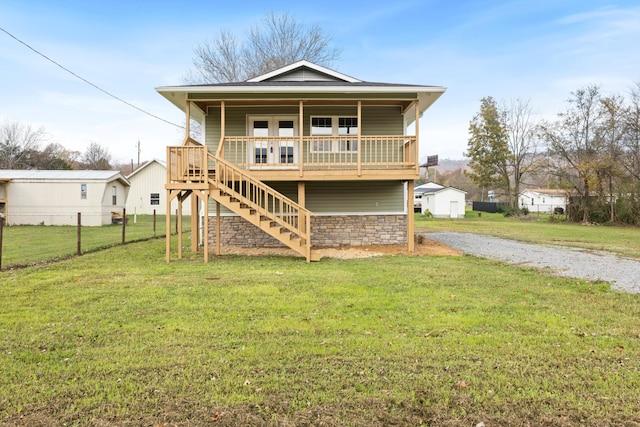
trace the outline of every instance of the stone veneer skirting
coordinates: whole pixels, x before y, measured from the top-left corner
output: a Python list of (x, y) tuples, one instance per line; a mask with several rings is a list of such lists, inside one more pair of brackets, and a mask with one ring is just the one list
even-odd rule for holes
[[(384, 244), (405, 244), (407, 240), (407, 215), (396, 214), (394, 215), (351, 215), (317, 216), (311, 217), (311, 224), (312, 234), (311, 239), (313, 247), (361, 246)], [(280, 247), (284, 245), (247, 221), (238, 216), (222, 216), (221, 221), (221, 245), (248, 247)], [(215, 227), (215, 217), (209, 217), (209, 243), (211, 248), (215, 247), (216, 242)]]

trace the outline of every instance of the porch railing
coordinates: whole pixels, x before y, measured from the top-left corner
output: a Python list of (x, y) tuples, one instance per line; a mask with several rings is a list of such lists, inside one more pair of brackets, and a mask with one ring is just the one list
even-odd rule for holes
[(241, 168), (254, 169), (312, 169), (316, 170), (331, 169), (414, 169), (418, 160), (417, 140), (415, 136), (334, 136), (321, 137), (317, 136), (291, 137), (258, 137), (226, 136), (217, 152), (219, 156)]

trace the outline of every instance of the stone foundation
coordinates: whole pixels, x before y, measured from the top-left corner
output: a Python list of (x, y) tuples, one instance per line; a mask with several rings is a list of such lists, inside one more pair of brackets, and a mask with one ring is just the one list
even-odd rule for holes
[[(313, 247), (363, 246), (370, 245), (407, 244), (407, 215), (355, 215), (333, 216), (315, 216), (311, 218), (312, 242)], [(284, 245), (261, 230), (238, 216), (221, 217), (221, 245), (226, 246), (253, 247), (283, 247)], [(215, 226), (215, 217), (209, 217), (209, 240), (210, 248), (214, 248), (216, 243)]]

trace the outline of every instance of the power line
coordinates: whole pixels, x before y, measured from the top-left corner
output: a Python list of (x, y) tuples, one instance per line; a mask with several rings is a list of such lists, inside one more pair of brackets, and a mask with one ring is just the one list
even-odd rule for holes
[(0, 30), (18, 42), (42, 57), (84, 82), (107, 95), (139, 111), (145, 114), (169, 124), (184, 129), (184, 126), (176, 124), (142, 109), (119, 97), (105, 90), (77, 74), (34, 48), (25, 42), (21, 40), (0, 26)]

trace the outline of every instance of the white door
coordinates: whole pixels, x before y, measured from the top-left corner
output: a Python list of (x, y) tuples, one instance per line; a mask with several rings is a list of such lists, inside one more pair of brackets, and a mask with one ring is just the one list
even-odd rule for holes
[(458, 218), (458, 201), (451, 201), (450, 204), (450, 218)]
[[(298, 153), (297, 141), (292, 138), (298, 135), (297, 117), (291, 116), (255, 116), (249, 118), (249, 136), (258, 137), (249, 144), (249, 163), (256, 164), (284, 165), (297, 163)], [(260, 141), (260, 137), (284, 137), (287, 139), (267, 138)]]

